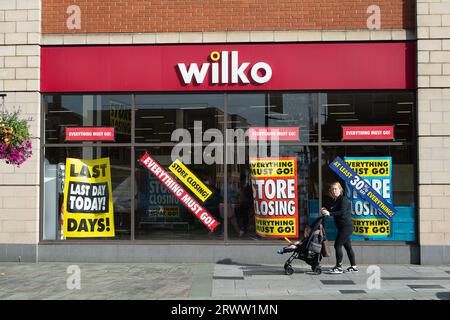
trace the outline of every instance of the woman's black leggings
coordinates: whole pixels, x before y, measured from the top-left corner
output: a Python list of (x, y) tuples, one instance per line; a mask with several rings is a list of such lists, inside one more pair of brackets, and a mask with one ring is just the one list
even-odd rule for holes
[(342, 266), (343, 256), (342, 246), (344, 246), (352, 266), (356, 265), (355, 260), (355, 255), (351, 245), (351, 241), (350, 238), (353, 232), (353, 225), (346, 225), (338, 229), (338, 231), (334, 245), (335, 250), (336, 254), (336, 266)]

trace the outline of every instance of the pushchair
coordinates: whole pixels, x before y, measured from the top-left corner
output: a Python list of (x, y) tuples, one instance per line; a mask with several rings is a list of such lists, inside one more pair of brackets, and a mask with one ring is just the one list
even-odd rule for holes
[(320, 216), (310, 225), (306, 227), (304, 234), (304, 238), (302, 241), (298, 241), (278, 251), (280, 254), (291, 252), (293, 253), (286, 261), (284, 265), (285, 275), (291, 275), (295, 272), (291, 264), (294, 259), (299, 259), (304, 261), (311, 266), (312, 271), (316, 274), (321, 274), (322, 270), (320, 264), (322, 257), (322, 245), (325, 237), (323, 227), (321, 227), (325, 216)]

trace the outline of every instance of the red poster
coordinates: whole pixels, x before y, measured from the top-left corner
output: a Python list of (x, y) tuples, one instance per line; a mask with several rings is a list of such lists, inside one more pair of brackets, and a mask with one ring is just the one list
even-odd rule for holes
[(253, 127), (249, 129), (249, 140), (272, 140), (293, 141), (299, 141), (299, 128), (289, 127)]
[(145, 166), (151, 172), (166, 186), (168, 190), (176, 196), (180, 201), (186, 207), (212, 232), (220, 223), (214, 219), (211, 214), (202, 207), (185, 189), (179, 184), (146, 152), (138, 161)]
[(253, 195), (254, 199), (255, 225), (256, 232), (260, 237), (277, 238), (299, 238), (298, 221), (297, 167), (297, 159), (293, 157), (285, 157), (283, 158), (251, 158), (249, 162), (251, 171)]
[(342, 126), (343, 131), (342, 140), (394, 140), (394, 126)]
[(114, 135), (115, 135), (113, 127), (66, 127), (66, 141), (114, 141)]

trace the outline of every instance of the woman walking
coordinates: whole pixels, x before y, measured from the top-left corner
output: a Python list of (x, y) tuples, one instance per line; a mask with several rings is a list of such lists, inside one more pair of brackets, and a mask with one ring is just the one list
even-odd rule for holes
[(329, 193), (333, 200), (333, 203), (327, 208), (322, 208), (322, 214), (328, 216), (333, 216), (336, 227), (338, 231), (335, 241), (334, 246), (336, 254), (336, 265), (329, 271), (332, 273), (343, 273), (342, 265), (343, 259), (343, 254), (342, 247), (344, 247), (347, 253), (351, 266), (347, 268), (347, 272), (358, 272), (355, 260), (355, 255), (352, 247), (350, 238), (353, 232), (353, 223), (351, 213), (351, 206), (349, 200), (343, 195), (344, 191), (339, 182), (335, 182), (330, 185)]

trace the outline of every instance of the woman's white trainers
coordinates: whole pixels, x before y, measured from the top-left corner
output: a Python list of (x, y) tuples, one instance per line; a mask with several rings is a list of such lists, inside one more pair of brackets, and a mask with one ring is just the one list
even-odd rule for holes
[(359, 271), (357, 267), (358, 266), (351, 266), (347, 268), (347, 272), (357, 272)]
[(329, 272), (333, 274), (339, 274), (343, 273), (343, 269), (340, 267), (335, 266), (335, 267), (330, 270)]

